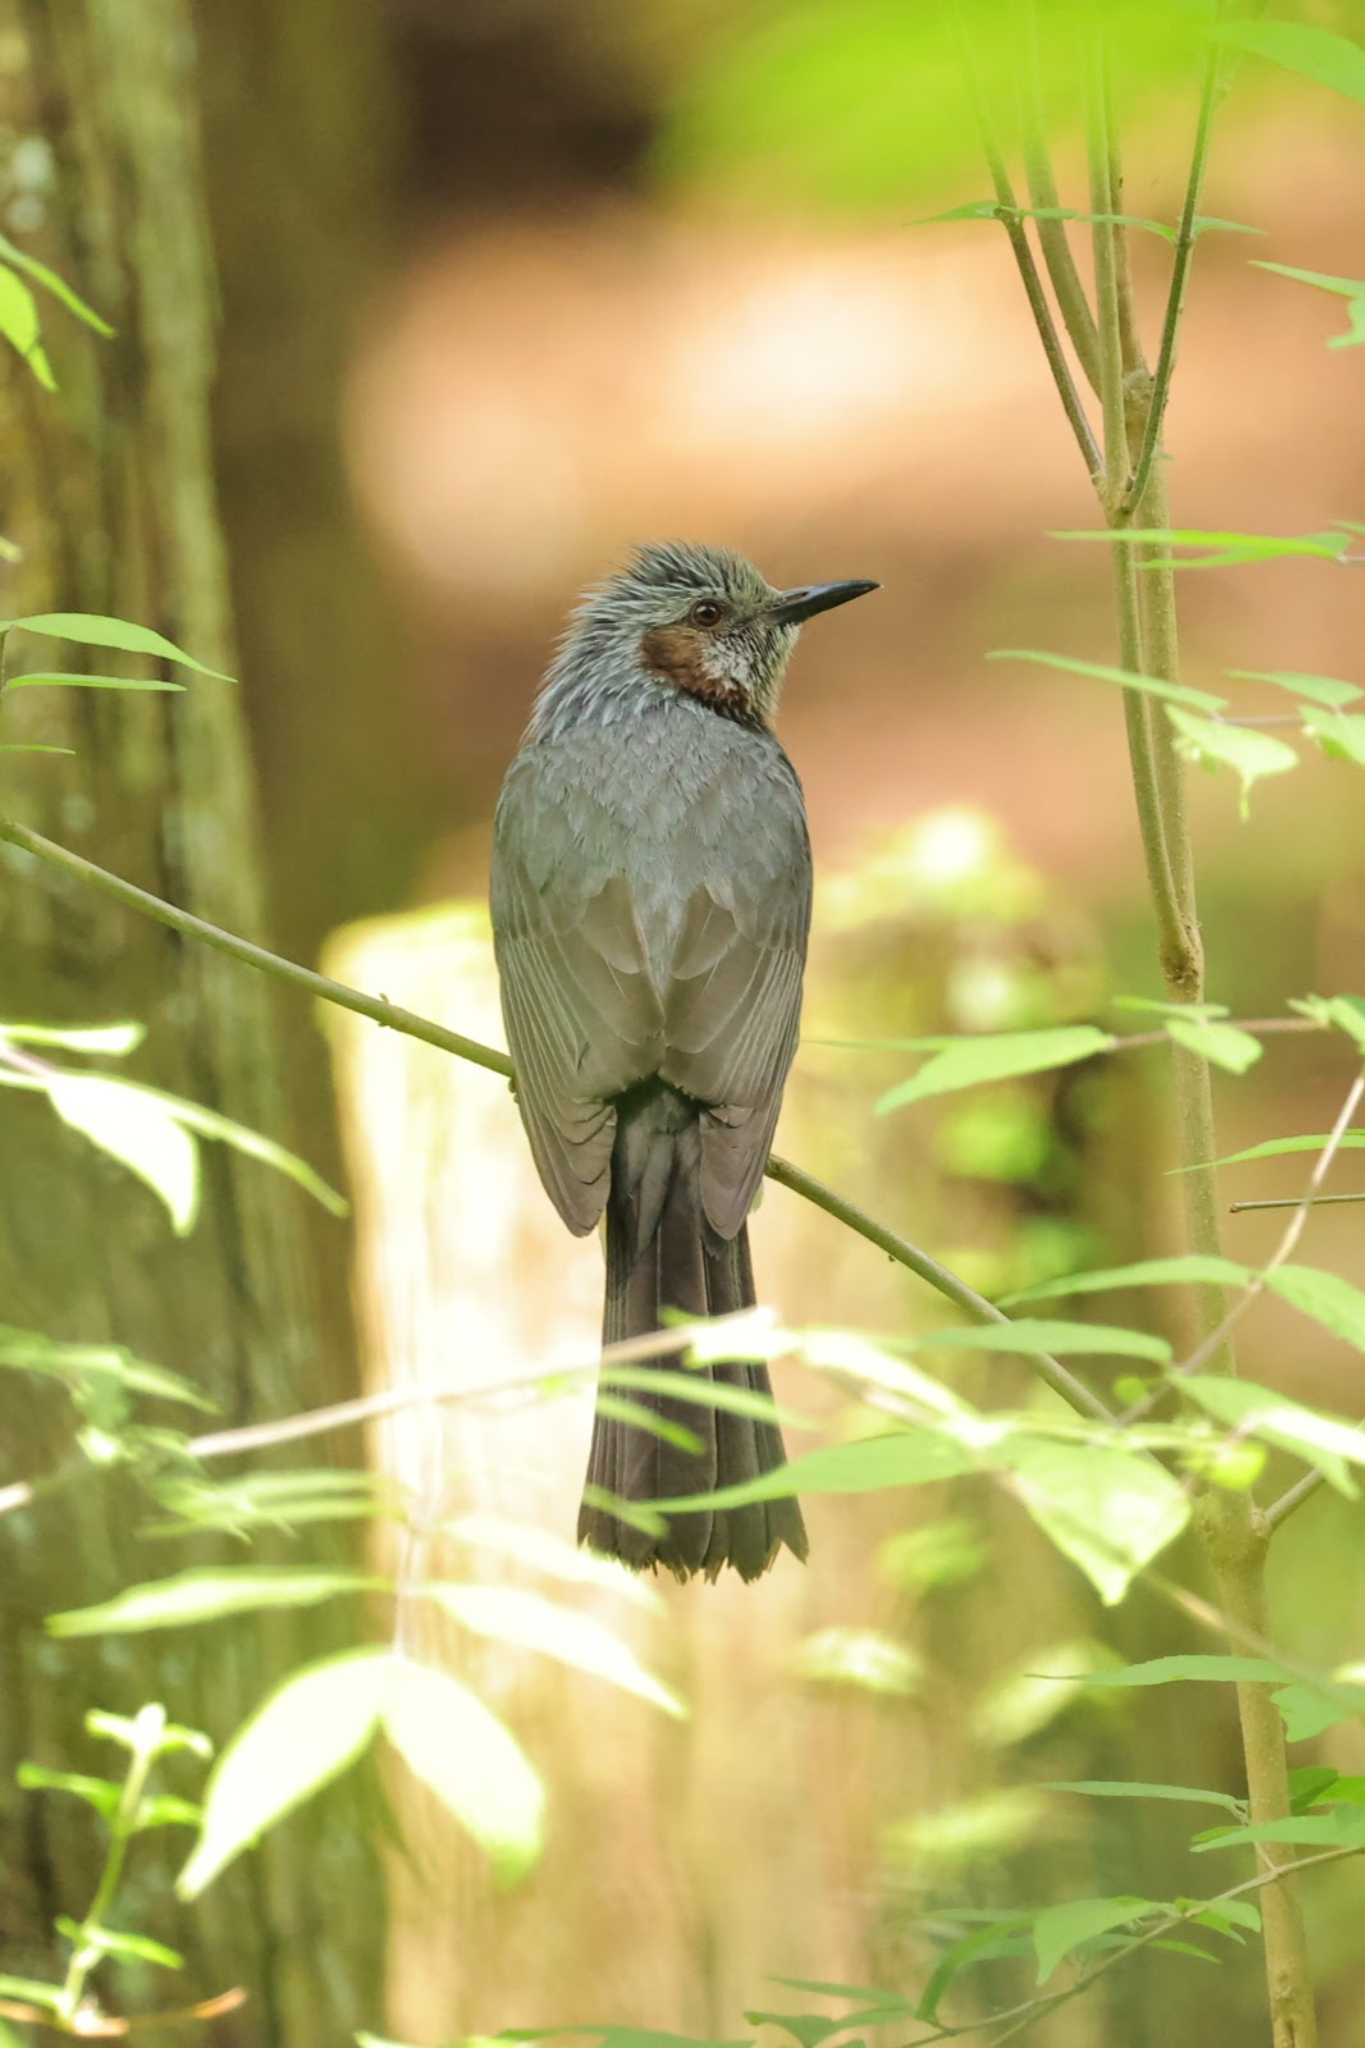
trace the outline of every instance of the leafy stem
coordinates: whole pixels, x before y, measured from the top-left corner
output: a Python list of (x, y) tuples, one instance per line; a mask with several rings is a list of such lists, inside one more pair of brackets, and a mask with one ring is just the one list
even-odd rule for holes
[(74, 2030), (89, 1976), (105, 1952), (100, 1936), (120, 1882), (129, 1844), (135, 1832), (148, 1777), (161, 1750), (167, 1716), (159, 1704), (144, 1704), (132, 1725), (130, 1756), (121, 1795), (109, 1822), (109, 1838), (104, 1864), (89, 1907), (72, 1937), (73, 1949), (55, 2012), (60, 2021)]

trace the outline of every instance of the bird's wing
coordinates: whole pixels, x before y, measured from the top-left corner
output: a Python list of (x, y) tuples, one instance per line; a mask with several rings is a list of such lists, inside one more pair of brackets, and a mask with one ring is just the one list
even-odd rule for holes
[(709, 1221), (723, 1237), (733, 1237), (748, 1213), (767, 1161), (787, 1074), (796, 1049), (811, 898), (810, 854), (795, 776), (762, 821), (747, 818), (728, 867), (695, 890), (688, 905), (666, 994), (664, 1079), (707, 1104), (703, 1119), (703, 1201)]
[(662, 1047), (662, 1011), (646, 970), (643, 944), (628, 885), (584, 862), (573, 819), (559, 805), (537, 803), (533, 778), (510, 779), (497, 815), (493, 861), (492, 916), (504, 1018), (515, 1071), (519, 1106), (541, 1179), (571, 1231), (583, 1235), (595, 1226), (607, 1199), (616, 1114), (610, 1098), (657, 1070)]

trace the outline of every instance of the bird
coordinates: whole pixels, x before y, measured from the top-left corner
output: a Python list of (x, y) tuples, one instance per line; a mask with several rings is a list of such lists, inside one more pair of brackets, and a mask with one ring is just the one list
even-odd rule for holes
[[(747, 559), (723, 547), (669, 540), (641, 546), (626, 567), (583, 595), (546, 675), (496, 805), (490, 880), (491, 924), (516, 1100), (540, 1181), (570, 1232), (585, 1236), (605, 1220), (604, 1346), (659, 1331), (669, 1310), (697, 1319), (741, 1310), (757, 1300), (746, 1223), (764, 1173), (797, 1040), (811, 907), (812, 865), (803, 788), (773, 729), (785, 670), (804, 622), (880, 587), (863, 579), (775, 589)], [(728, 1566), (748, 1582), (765, 1573), (783, 1545), (804, 1562), (809, 1547), (795, 1498), (655, 1513), (650, 1503), (710, 1493), (766, 1474), (786, 1462), (777, 1423), (632, 1387), (630, 1402), (603, 1401), (596, 1413), (577, 1539), (631, 1567), (713, 1579)], [(708, 1365), (713, 1382), (770, 1393), (766, 1365), (740, 1360)]]

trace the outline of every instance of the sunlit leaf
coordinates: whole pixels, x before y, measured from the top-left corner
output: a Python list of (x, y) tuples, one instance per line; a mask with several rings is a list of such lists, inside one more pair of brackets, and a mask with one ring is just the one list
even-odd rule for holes
[(1170, 1910), (1159, 1902), (1129, 1895), (1076, 1900), (1043, 1909), (1033, 1919), (1033, 1937), (1038, 1960), (1038, 1984), (1046, 1983), (1062, 1961), (1080, 1947), (1115, 1928), (1131, 1926), (1135, 1921)]
[(1133, 1356), (1164, 1364), (1172, 1356), (1170, 1343), (1159, 1336), (1126, 1328), (1088, 1323), (1019, 1318), (1014, 1320), (926, 1333), (915, 1341), (924, 1348), (948, 1348), (1028, 1355), (1064, 1355)]
[(184, 1236), (193, 1228), (199, 1200), (199, 1168), (195, 1145), (171, 1111), (148, 1092), (102, 1076), (54, 1076), (45, 1087), (57, 1116), (136, 1174), (165, 1203), (175, 1234)]
[(1245, 565), (1289, 557), (1301, 557), (1340, 560), (1350, 546), (1350, 535), (1343, 522), (1339, 527), (1300, 535), (1271, 535), (1232, 530), (1207, 530), (1133, 527), (1053, 531), (1049, 536), (1060, 540), (1105, 542), (1110, 544), (1151, 546), (1194, 551), (1188, 554), (1169, 554), (1142, 565), (1154, 569), (1197, 569)]
[(100, 615), (80, 613), (54, 613), (22, 616), (0, 621), (0, 634), (19, 629), (38, 635), (78, 644), (117, 648), (125, 652), (155, 656), (219, 680), (230, 681), (234, 679), (203, 664), (157, 631), (134, 623)]
[(1363, 691), (1357, 686), (1335, 678), (1290, 671), (1251, 671), (1236, 669), (1226, 672), (1232, 678), (1270, 683), (1311, 702), (1332, 709), (1339, 709), (1361, 697)]
[[(112, 1741), (133, 1753), (143, 1753), (146, 1747), (144, 1730), (140, 1717), (126, 1717), (98, 1709), (88, 1709), (84, 1717), (86, 1731), (99, 1738)], [(206, 1733), (179, 1724), (162, 1722), (155, 1747), (160, 1756), (186, 1751), (206, 1761), (213, 1755), (213, 1745)]]
[(41, 340), (40, 320), (34, 295), (20, 277), (6, 265), (0, 262), (0, 332), (26, 363), (40, 385), (49, 392), (56, 390), (56, 382)]
[(9, 678), (5, 686), (7, 690), (25, 687), (72, 687), (140, 693), (162, 693), (183, 692), (187, 686), (175, 681), (152, 678), (137, 678), (97, 675), (81, 672), (52, 672), (27, 673)]
[(135, 1050), (145, 1037), (145, 1026), (135, 1020), (99, 1026), (57, 1026), (26, 1022), (0, 1021), (0, 1036), (21, 1043), (56, 1045), (72, 1051), (120, 1056)]
[(1115, 1662), (1112, 1654), (1088, 1638), (1032, 1649), (992, 1681), (973, 1707), (968, 1726), (973, 1737), (997, 1749), (1029, 1741), (1084, 1696), (1087, 1672)]
[(1082, 1570), (1107, 1606), (1123, 1600), (1135, 1576), (1181, 1533), (1190, 1516), (1190, 1501), (1178, 1481), (1152, 1458), (1112, 1446), (1068, 1444), (1021, 1436), (1007, 1440), (996, 1453), (998, 1462), (1014, 1472), (1016, 1490), (1028, 1513), (1059, 1550)]
[(62, 2002), (62, 1986), (0, 1973), (0, 1995), (21, 2000), (26, 2003), (54, 2009)]
[(692, 1455), (700, 1455), (704, 1447), (700, 1436), (692, 1430), (640, 1402), (599, 1388), (595, 1405), (597, 1415), (639, 1430)]
[[(1330, 1141), (1330, 1134), (1322, 1133), (1267, 1140), (1240, 1151), (1175, 1171), (1202, 1171), (1210, 1168), (1251, 1162), (1274, 1157), (1313, 1152), (1320, 1153)], [(1348, 1131), (1337, 1140), (1337, 1150), (1365, 1149), (1365, 1131)]]
[(184, 1958), (177, 1952), (143, 1935), (122, 1932), (78, 1922), (66, 1915), (59, 1915), (55, 1923), (59, 1932), (76, 1945), (87, 1945), (100, 1953), (129, 1958), (173, 1970), (184, 1968)]
[(118, 1810), (122, 1796), (122, 1786), (105, 1779), (50, 1768), (34, 1762), (24, 1761), (16, 1769), (16, 1780), (21, 1788), (28, 1790), (61, 1791), (81, 1799), (92, 1807), (104, 1818), (108, 1819)]
[[(994, 661), (1022, 661), (1060, 671), (1106, 682), (1175, 704), (1210, 713), (1225, 709), (1227, 700), (1211, 693), (1135, 671), (1037, 650), (1003, 649), (990, 651), (985, 658)], [(1059, 538), (1088, 538), (1097, 536), (1066, 534), (1051, 536)]]
[(1311, 1815), (1295, 1815), (1218, 1832), (1192, 1843), (1194, 1853), (1241, 1847), (1267, 1841), (1314, 1848), (1341, 1847), (1365, 1849), (1365, 1813), (1345, 1807), (1339, 1810)]
[(233, 1614), (279, 1608), (314, 1605), (340, 1594), (384, 1588), (386, 1580), (347, 1571), (312, 1568), (241, 1567), (220, 1570), (195, 1568), (162, 1580), (126, 1588), (107, 1603), (48, 1615), (46, 1625), (52, 1635), (62, 1637), (135, 1632), (186, 1625)]
[(1267, 1284), (1270, 1289), (1301, 1312), (1321, 1324), (1338, 1337), (1360, 1349), (1365, 1349), (1365, 1293), (1340, 1276), (1317, 1269), (1289, 1264), (1279, 1268), (1268, 1277)]
[(488, 1855), (502, 1881), (515, 1882), (537, 1861), (542, 1844), (544, 1794), (540, 1779), (511, 1733), (465, 1685), (451, 1676), (397, 1655), (388, 1660), (382, 1711), (385, 1732), (407, 1766), (434, 1793)]
[(798, 1677), (808, 1682), (845, 1686), (879, 1694), (908, 1697), (920, 1691), (923, 1675), (921, 1663), (905, 1645), (879, 1631), (835, 1626), (819, 1630), (803, 1638), (796, 1648), (794, 1667)]
[(182, 1403), (212, 1413), (218, 1405), (180, 1375), (136, 1358), (121, 1347), (60, 1343), (41, 1334), (0, 1326), (0, 1367), (31, 1371), (78, 1385), (87, 1378), (107, 1378), (132, 1391)]
[(1311, 711), (1304, 714), (1303, 730), (1314, 739), (1329, 758), (1347, 760), (1359, 765), (1365, 765), (1365, 716), (1341, 712)]
[(81, 298), (63, 277), (5, 236), (0, 233), (0, 257), (38, 282), (81, 321), (106, 339), (112, 337), (116, 331)]
[[(1255, 729), (1237, 727), (1191, 714), (1174, 705), (1166, 705), (1166, 714), (1177, 730), (1176, 750), (1186, 759), (1198, 765), (1231, 767), (1240, 783), (1240, 812), (1244, 820), (1249, 814), (1249, 792), (1258, 780), (1289, 771), (1298, 765), (1298, 756), (1291, 746), (1271, 734)], [(1209, 1026), (1208, 1030), (1229, 1028)]]
[(1166, 1030), (1171, 1038), (1187, 1050), (1225, 1070), (1239, 1075), (1245, 1072), (1262, 1057), (1263, 1047), (1254, 1036), (1226, 1023), (1171, 1018), (1167, 1021)]
[(1347, 300), (1348, 330), (1328, 338), (1328, 348), (1341, 349), (1365, 344), (1365, 281), (1340, 277), (1267, 261), (1258, 261), (1255, 266)]
[(187, 1826), (197, 1830), (202, 1823), (203, 1809), (199, 1804), (171, 1794), (159, 1793), (144, 1796), (138, 1807), (135, 1822), (135, 1831), (143, 1832), (170, 1826)]
[(1194, 1375), (1180, 1379), (1181, 1391), (1207, 1413), (1237, 1429), (1292, 1452), (1314, 1465), (1340, 1493), (1354, 1500), (1360, 1491), (1347, 1470), (1347, 1463), (1365, 1464), (1365, 1431), (1317, 1413), (1270, 1390), (1239, 1379), (1209, 1375)]
[(1226, 22), (1215, 30), (1220, 39), (1246, 52), (1262, 56), (1314, 82), (1323, 84), (1365, 105), (1365, 47), (1316, 25), (1278, 20), (1240, 19)]
[(1027, 1032), (992, 1034), (957, 1041), (932, 1055), (914, 1076), (890, 1089), (875, 1104), (879, 1115), (921, 1099), (976, 1085), (1064, 1067), (1112, 1049), (1117, 1042), (1113, 1036), (1087, 1024)]
[(657, 1508), (673, 1512), (743, 1505), (752, 1501), (815, 1493), (857, 1493), (893, 1487), (931, 1483), (977, 1469), (973, 1454), (949, 1437), (929, 1430), (900, 1430), (870, 1439), (816, 1449), (754, 1479), (709, 1493), (658, 1501)]
[(705, 1372), (606, 1362), (600, 1370), (600, 1381), (653, 1394), (665, 1394), (700, 1406), (771, 1422), (799, 1431), (813, 1428), (809, 1419), (798, 1412), (778, 1405), (767, 1393), (718, 1381)]
[[(385, 1707), (391, 1662), (388, 1652), (366, 1647), (308, 1666), (285, 1681), (232, 1738), (208, 1778), (200, 1836), (175, 1888), (182, 1899), (197, 1898), (220, 1871), (264, 1831), (351, 1764), (371, 1741)], [(453, 1719), (447, 1737), (453, 1747), (460, 1743), (460, 1730)]]
[(273, 1473), (253, 1473), (220, 1483), (194, 1478), (165, 1478), (154, 1482), (154, 1497), (176, 1520), (148, 1525), (142, 1533), (183, 1535), (185, 1523), (242, 1534), (259, 1527), (285, 1532), (313, 1523), (367, 1518), (396, 1510), (391, 1485), (381, 1474), (332, 1468), (305, 1469)]
[(1344, 1032), (1361, 1053), (1365, 1053), (1365, 996), (1345, 994), (1328, 998), (1317, 996), (1289, 1000), (1289, 1007), (1312, 1021)]
[(76, 749), (66, 746), (43, 743), (7, 743), (0, 743), (0, 753), (36, 753), (76, 757)]
[[(1094, 213), (1058, 206), (1032, 207), (1005, 207), (998, 200), (987, 199), (963, 204), (919, 219), (913, 225), (928, 225), (977, 220), (1034, 219), (1067, 221), (1085, 225), (1107, 223), (1152, 233), (1171, 243), (1176, 240), (1176, 229), (1171, 225), (1149, 217), (1114, 212)], [(1263, 229), (1219, 217), (1199, 215), (1193, 223), (1194, 238), (1211, 231), (1224, 231), (1260, 236)]]
[(592, 1616), (547, 1600), (539, 1594), (511, 1587), (487, 1587), (431, 1582), (420, 1587), (421, 1596), (432, 1599), (459, 1623), (479, 1635), (511, 1646), (534, 1651), (615, 1685), (677, 1717), (686, 1712), (679, 1698), (646, 1670), (623, 1641)]
[(1133, 1781), (1051, 1781), (1048, 1789), (1075, 1793), (1091, 1797), (1178, 1802), (1211, 1805), (1227, 1811), (1240, 1821), (1246, 1814), (1245, 1804), (1228, 1794), (1205, 1788)]
[(1253, 1276), (1252, 1269), (1217, 1256), (1189, 1254), (1137, 1262), (1130, 1265), (1063, 1275), (1000, 1299), (1006, 1306), (1065, 1296), (1149, 1286), (1208, 1284), (1233, 1287), (1246, 1285)]
[(1022, 1914), (1003, 1917), (964, 1935), (951, 1945), (939, 1959), (925, 1987), (915, 2011), (916, 2019), (931, 2024), (937, 2020), (939, 2006), (954, 1980), (972, 1965), (1010, 1955), (1026, 1953), (1026, 1946), (1018, 1937), (1032, 1925), (1032, 1915)]
[(199, 1104), (153, 1090), (145, 1090), (164, 1103), (182, 1126), (201, 1137), (222, 1142), (232, 1149), (271, 1167), (300, 1186), (334, 1216), (344, 1218), (350, 1214), (349, 1203), (305, 1161), (281, 1145), (257, 1132)]

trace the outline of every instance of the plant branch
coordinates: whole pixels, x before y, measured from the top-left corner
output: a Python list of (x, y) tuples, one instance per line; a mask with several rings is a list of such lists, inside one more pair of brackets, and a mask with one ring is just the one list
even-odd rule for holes
[[(510, 1079), (513, 1070), (508, 1056), (430, 1020), (317, 973), (193, 915), (132, 884), (24, 826), (0, 818), (0, 841), (7, 841), (127, 906), (309, 995), (355, 1013)], [(767, 1176), (795, 1192), (896, 1261), (967, 1312), (987, 1322), (1010, 1320), (948, 1269), (792, 1163), (775, 1156), (768, 1161)], [(1041, 1356), (1035, 1361), (1040, 1374), (1076, 1411), (1102, 1419), (1112, 1419), (1106, 1406), (1056, 1359)], [(27, 1496), (9, 1504), (22, 1506)]]
[(959, 13), (954, 11), (966, 77), (1002, 224), (1005, 228), (1045, 356), (1069, 424), (1091, 478), (1098, 490), (1103, 471), (1102, 456), (1066, 359), (1018, 207), (1010, 177), (991, 122), (969, 41)]
[(1174, 368), (1176, 348), (1191, 258), (1196, 237), (1198, 209), (1207, 163), (1213, 113), (1216, 105), (1221, 47), (1216, 38), (1210, 38), (1189, 172), (1175, 244), (1174, 261), (1154, 379), (1138, 456), (1129, 482), (1117, 509), (1117, 523), (1130, 523), (1146, 494), (1158, 454)]
[(1025, 23), (1026, 44), (1024, 88), (1022, 93), (1024, 155), (1031, 202), (1037, 214), (1038, 235), (1056, 300), (1076, 357), (1093, 391), (1100, 392), (1099, 340), (1096, 324), (1069, 242), (1065, 221), (1054, 215), (1060, 206), (1049, 154), (1043, 105), (1037, 0), (1028, 0)]

